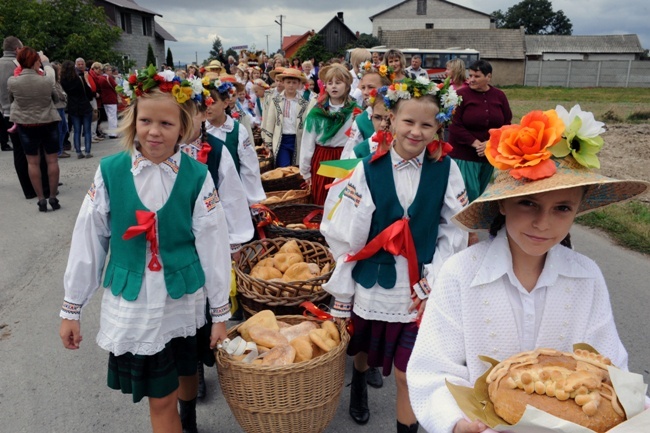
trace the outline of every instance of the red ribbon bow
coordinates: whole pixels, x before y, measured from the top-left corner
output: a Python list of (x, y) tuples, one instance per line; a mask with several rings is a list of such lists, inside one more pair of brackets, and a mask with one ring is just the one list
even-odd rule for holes
[(208, 155), (212, 149), (212, 148), (208, 143), (204, 142), (203, 141), (202, 146), (197, 155), (197, 160), (202, 163), (206, 164), (208, 159)]
[(427, 145), (427, 151), (431, 154), (433, 154), (441, 145), (442, 147), (442, 153), (440, 157), (439, 161), (441, 160), (450, 153), (453, 149), (453, 147), (448, 143), (443, 141), (435, 140), (433, 141)]
[(146, 239), (150, 244), (150, 248), (152, 256), (148, 266), (151, 271), (160, 271), (162, 267), (158, 259), (159, 254), (158, 243), (156, 234), (155, 213), (150, 211), (136, 210), (136, 218), (138, 225), (135, 225), (128, 228), (122, 237), (125, 241), (143, 233), (146, 233)]
[[(387, 153), (392, 143), (394, 138), (390, 131), (379, 130), (371, 140), (378, 143), (377, 149), (371, 158), (370, 163), (375, 161), (380, 158)], [(388, 144), (388, 146), (385, 145)]]

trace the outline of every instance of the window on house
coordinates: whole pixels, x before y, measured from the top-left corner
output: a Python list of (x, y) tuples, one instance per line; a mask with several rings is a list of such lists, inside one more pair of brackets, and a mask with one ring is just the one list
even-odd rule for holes
[(417, 0), (417, 15), (426, 15), (427, 13), (427, 0)]
[(151, 36), (153, 35), (152, 28), (152, 18), (143, 16), (142, 19), (143, 35), (146, 36)]
[(434, 24), (432, 23), (425, 23), (425, 29), (432, 29), (434, 28)]
[(121, 29), (126, 33), (131, 34), (132, 32), (131, 19), (131, 15), (127, 13), (121, 13), (120, 16), (121, 20), (120, 21)]

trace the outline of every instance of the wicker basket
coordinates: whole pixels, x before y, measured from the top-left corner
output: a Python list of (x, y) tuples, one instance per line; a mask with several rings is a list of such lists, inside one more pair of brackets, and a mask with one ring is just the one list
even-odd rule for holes
[[(341, 336), (341, 344), (336, 348), (312, 360), (286, 366), (274, 367), (246, 364), (232, 360), (222, 351), (215, 352), (219, 381), (224, 396), (235, 418), (246, 433), (322, 433), (335, 416), (344, 382), (346, 355), (346, 348), (350, 338), (343, 325), (338, 325)], [(277, 318), (292, 325), (306, 320), (301, 316), (284, 316)], [(235, 338), (239, 325), (227, 331), (229, 338)]]
[(280, 238), (254, 241), (244, 246), (241, 251), (239, 260), (235, 263), (234, 267), (236, 278), (238, 297), (242, 306), (245, 317), (249, 317), (262, 310), (268, 309), (273, 311), (276, 315), (286, 315), (301, 314), (303, 310), (298, 306), (305, 301), (310, 301), (317, 305), (329, 303), (330, 295), (320, 287), (330, 279), (335, 262), (330, 252), (322, 244), (296, 239), (306, 262), (318, 264), (321, 270), (326, 264), (330, 264), (330, 271), (318, 277), (305, 281), (284, 282), (274, 281), (268, 281), (251, 277), (249, 274), (252, 268), (260, 261), (277, 253), (283, 244), (292, 239)]
[(264, 173), (271, 170), (275, 168), (274, 165), (274, 159), (272, 155), (265, 156), (261, 155), (259, 157), (258, 155), (258, 160), (260, 168), (260, 173)]
[[(290, 190), (294, 192), (294, 197), (290, 199), (286, 199), (275, 203), (265, 204), (264, 201), (260, 204), (264, 204), (270, 208), (275, 208), (273, 207), (292, 204), (308, 204), (311, 199), (311, 194), (309, 190), (301, 190)], [(266, 193), (267, 199), (274, 197), (282, 198), (288, 191), (274, 191)]]
[(265, 192), (283, 191), (300, 189), (304, 181), (302, 177), (298, 172), (294, 174), (277, 179), (266, 180), (262, 180), (262, 185)]
[[(322, 206), (311, 204), (289, 204), (285, 205), (272, 206), (273, 211), (278, 220), (285, 225), (303, 223), (304, 218), (312, 212), (316, 210), (323, 210)], [(301, 239), (319, 243), (327, 246), (325, 239), (319, 229), (293, 229), (274, 224), (271, 224), (264, 227), (267, 238), (285, 237)], [(322, 219), (322, 214), (319, 214), (309, 221), (313, 223), (320, 223)]]

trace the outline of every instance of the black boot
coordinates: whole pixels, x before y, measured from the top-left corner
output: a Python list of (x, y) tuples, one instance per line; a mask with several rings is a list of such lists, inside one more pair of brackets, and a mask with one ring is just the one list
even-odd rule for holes
[(198, 379), (198, 385), (197, 398), (199, 399), (203, 399), (206, 395), (206, 385), (204, 375), (204, 367), (203, 362), (199, 361), (197, 369)]
[(180, 409), (180, 416), (182, 427), (182, 433), (198, 433), (197, 425), (196, 420), (196, 398), (189, 401), (178, 400)]
[(417, 422), (413, 424), (408, 426), (400, 423), (401, 422), (397, 421), (397, 433), (417, 433), (419, 427), (419, 423)]
[(367, 372), (367, 383), (374, 388), (381, 388), (383, 385), (383, 379), (382, 375), (377, 367), (370, 367)]
[(367, 375), (368, 371), (364, 372), (360, 372), (353, 367), (353, 373), (351, 385), (349, 412), (354, 421), (358, 424), (365, 424), (368, 422), (370, 413), (369, 414), (367, 387)]

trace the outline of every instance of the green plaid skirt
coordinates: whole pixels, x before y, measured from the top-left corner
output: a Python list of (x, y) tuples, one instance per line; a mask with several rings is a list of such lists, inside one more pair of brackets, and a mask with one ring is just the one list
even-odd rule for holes
[(163, 398), (178, 388), (179, 384), (178, 376), (193, 376), (197, 371), (198, 358), (197, 353), (197, 336), (175, 338), (166, 344), (163, 350), (153, 355), (135, 355), (130, 352), (116, 357), (113, 353), (109, 353), (107, 384), (112, 389), (120, 390), (125, 394), (132, 394), (133, 403), (137, 403), (144, 397)]

